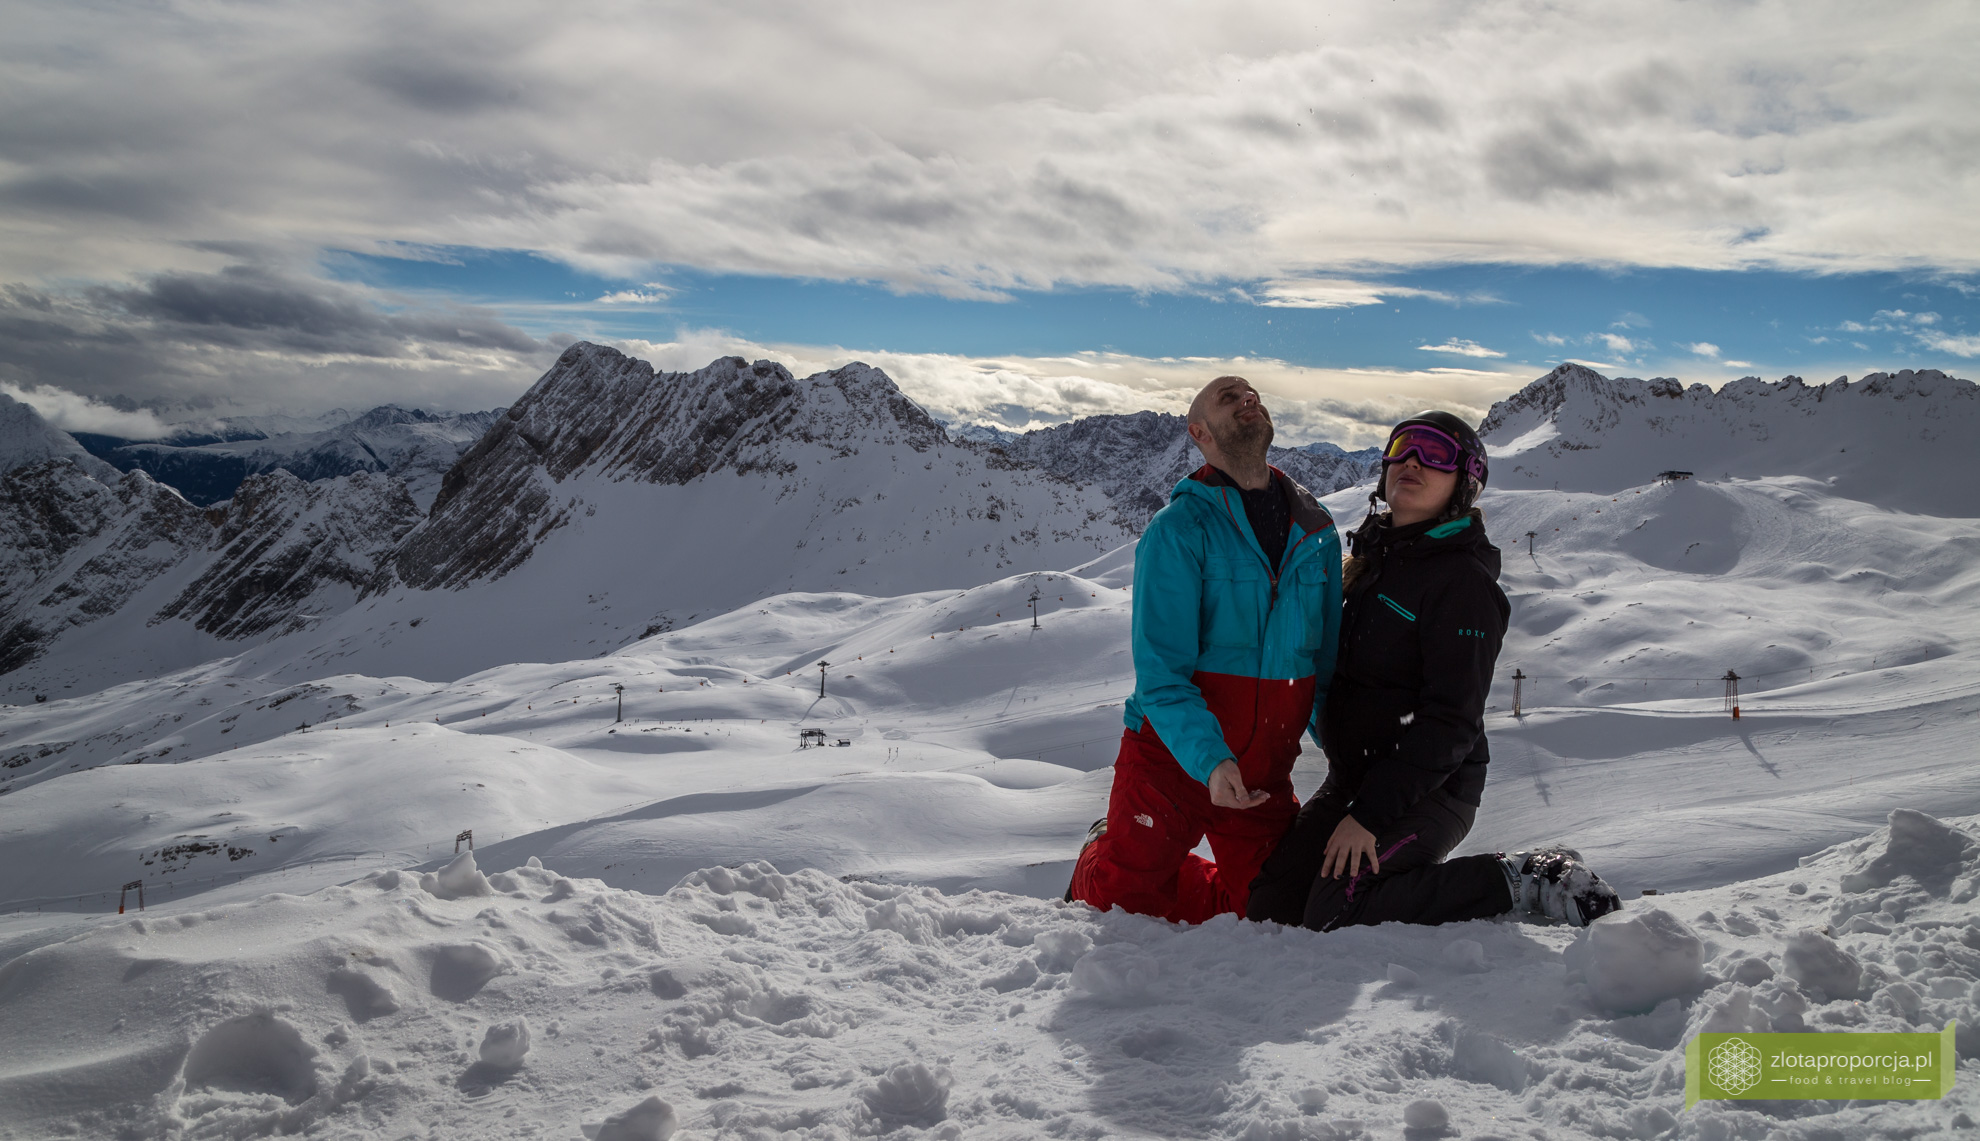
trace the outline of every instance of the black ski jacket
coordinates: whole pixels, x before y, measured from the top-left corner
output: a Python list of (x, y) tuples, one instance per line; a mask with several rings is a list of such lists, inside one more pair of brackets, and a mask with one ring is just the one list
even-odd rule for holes
[(1349, 802), (1349, 813), (1365, 828), (1377, 832), (1436, 788), (1474, 807), (1480, 802), (1490, 756), (1483, 728), (1484, 707), (1511, 610), (1499, 583), (1500, 553), (1486, 538), (1482, 514), (1475, 510), (1457, 521), (1383, 529), (1368, 550), (1356, 551), (1376, 562), (1349, 590), (1345, 598), (1339, 654), (1321, 724), (1321, 740), (1331, 770), (1321, 796)]

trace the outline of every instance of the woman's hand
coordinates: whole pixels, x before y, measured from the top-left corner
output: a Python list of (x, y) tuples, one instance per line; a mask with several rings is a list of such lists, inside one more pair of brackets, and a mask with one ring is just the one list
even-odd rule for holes
[(1379, 874), (1380, 868), (1376, 850), (1376, 836), (1363, 827), (1351, 816), (1344, 816), (1327, 841), (1321, 876), (1327, 878), (1336, 878), (1344, 874), (1350, 876), (1358, 875), (1363, 857), (1368, 861), (1371, 874)]

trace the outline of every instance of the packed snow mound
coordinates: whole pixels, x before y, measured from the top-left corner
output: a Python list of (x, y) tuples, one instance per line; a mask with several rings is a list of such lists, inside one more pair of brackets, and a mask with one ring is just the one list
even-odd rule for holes
[(1926, 890), (1942, 895), (1950, 891), (1953, 880), (1969, 867), (1976, 839), (1916, 810), (1896, 809), (1889, 816), (1889, 841), (1884, 851), (1858, 871), (1845, 877), (1844, 888), (1856, 893), (1889, 886), (1898, 876), (1907, 876)]
[(1593, 999), (1600, 1008), (1625, 1013), (1643, 1013), (1666, 999), (1694, 995), (1706, 985), (1704, 944), (1682, 920), (1658, 907), (1637, 908), (1624, 912), (1613, 912), (1592, 923), (1563, 956), (1571, 971), (1578, 971), (1589, 987)]
[[(431, 1126), (473, 1136), (750, 1137), (773, 1133), (958, 1137), (977, 1133), (1341, 1138), (1409, 1130), (1651, 1137), (1671, 1130), (1683, 1105), (1683, 1040), (1703, 1030), (1929, 1030), (1957, 1022), (1961, 1078), (1943, 1102), (1704, 1103), (1686, 1115), (1702, 1136), (1757, 1136), (1780, 1130), (1941, 1132), (1980, 1107), (1980, 931), (1968, 891), (1980, 857), (1963, 857), (1961, 888), (1941, 897), (1905, 880), (1857, 893), (1841, 883), (1891, 843), (1889, 831), (1815, 855), (1794, 872), (1633, 905), (1583, 931), (1494, 920), (1432, 928), (1392, 925), (1322, 934), (1221, 918), (1196, 928), (1018, 896), (844, 880), (757, 863), (702, 869), (662, 896), (617, 890), (530, 862), (485, 876), (489, 894), (454, 897), (428, 878), (388, 869), (304, 896), (279, 894), (221, 907), (160, 906), (24, 953), (0, 968), (0, 1137), (113, 1134), (136, 1138), (314, 1132), (390, 1137)], [(1841, 913), (1880, 920), (1824, 939), (1857, 966), (1858, 989), (1846, 996), (1821, 988), (1801, 964), (1812, 933)], [(1967, 836), (1975, 820), (1934, 823)]]
[(1564, 364), (1493, 407), (1479, 429), (1492, 457), (1492, 486), (1503, 489), (1545, 488), (1606, 494), (1641, 485), (1666, 470), (1683, 470), (1705, 480), (1802, 476), (1827, 482), (1842, 496), (1892, 509), (1965, 519), (1980, 515), (1980, 498), (1971, 493), (1967, 442), (1980, 432), (1980, 387), (1933, 370), (1879, 374), (1811, 386), (1794, 376), (1772, 384), (1751, 376), (1714, 391), (1701, 383), (1685, 387), (1673, 379), (1611, 379), (1578, 364)]

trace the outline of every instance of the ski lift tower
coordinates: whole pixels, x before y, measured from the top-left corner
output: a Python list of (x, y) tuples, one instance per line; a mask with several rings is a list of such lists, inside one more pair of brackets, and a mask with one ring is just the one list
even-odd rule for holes
[(1740, 719), (1739, 689), (1738, 684), (1741, 679), (1733, 670), (1729, 669), (1723, 679), (1725, 684), (1724, 708), (1729, 711), (1734, 720)]
[(828, 661), (821, 660), (818, 664), (820, 671), (820, 683), (819, 698), (823, 699), (826, 695), (825, 690), (825, 686), (826, 670), (829, 665)]
[(623, 684), (615, 684), (614, 687), (617, 703), (617, 709), (615, 719), (615, 723), (623, 721), (623, 692), (625, 688)]
[(1032, 614), (1032, 623), (1031, 628), (1035, 630), (1040, 628), (1037, 611), (1037, 606), (1042, 596), (1040, 590), (1034, 582), (1033, 589), (1027, 600), (1031, 608)]

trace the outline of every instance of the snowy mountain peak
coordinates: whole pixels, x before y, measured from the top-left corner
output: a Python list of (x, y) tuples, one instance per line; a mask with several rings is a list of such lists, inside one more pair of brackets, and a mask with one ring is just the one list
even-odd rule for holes
[[(693, 372), (664, 373), (606, 346), (575, 343), (448, 473), (429, 519), (409, 536), (394, 561), (400, 582), (423, 590), (503, 577), (530, 559), (552, 532), (593, 515), (609, 500), (621, 504), (610, 517), (640, 518), (641, 533), (667, 536), (669, 558), (693, 559), (722, 582), (709, 582), (710, 598), (762, 584), (727, 601), (732, 606), (775, 587), (812, 583), (822, 564), (848, 588), (862, 581), (943, 585), (974, 579), (955, 559), (984, 559), (994, 571), (1025, 549), (1027, 560), (1064, 546), (1069, 561), (1084, 561), (1131, 536), (1112, 524), (1094, 524), (1108, 506), (1098, 494), (1084, 498), (1058, 480), (954, 444), (943, 429), (879, 370), (858, 362), (799, 380), (778, 362), (720, 358)], [(931, 555), (917, 553), (937, 536), (974, 536)], [(636, 485), (696, 489), (684, 499), (655, 495)], [(733, 553), (758, 539), (767, 545), (757, 561)], [(707, 504), (715, 518), (684, 517), (689, 502)], [(675, 591), (691, 613), (701, 592)], [(698, 555), (683, 545), (689, 535), (703, 536)]]
[[(1647, 381), (1624, 378), (1613, 379), (1572, 361), (1559, 366), (1511, 396), (1495, 404), (1479, 427), (1481, 436), (1516, 436), (1542, 423), (1555, 422), (1565, 409), (1591, 403), (1608, 409), (1617, 405), (1642, 404), (1652, 398), (1671, 399), (1681, 398), (1687, 389), (1673, 378), (1657, 378)], [(1698, 390), (1710, 392), (1705, 385), (1693, 385)]]
[(1801, 476), (1823, 480), (1850, 498), (1908, 511), (1966, 518), (1980, 512), (1965, 475), (1967, 448), (1945, 446), (1980, 431), (1980, 386), (1934, 370), (1871, 374), (1852, 384), (1845, 378), (1813, 387), (1795, 376), (1771, 383), (1751, 376), (1714, 391), (1702, 383), (1685, 386), (1672, 379), (1611, 378), (1568, 363), (1493, 406), (1479, 429), (1492, 455), (1495, 488), (1554, 488), (1608, 492), (1649, 482), (1662, 470), (1685, 470), (1707, 479)]
[(609, 347), (579, 341), (571, 347), (464, 458), (446, 480), (433, 510), (441, 513), (462, 488), (516, 462), (537, 463), (558, 482), (582, 468), (593, 467), (616, 478), (678, 485), (707, 472), (731, 468), (744, 472), (784, 466), (779, 454), (790, 444), (865, 439), (922, 449), (946, 439), (942, 430), (881, 371), (857, 362), (799, 381), (781, 363), (724, 357), (690, 373), (656, 373), (651, 366)]
[(406, 409), (394, 404), (387, 404), (372, 409), (348, 422), (343, 428), (361, 431), (374, 430), (409, 423), (425, 423), (445, 418), (417, 409)]
[(68, 434), (48, 423), (32, 406), (0, 393), (0, 472), (53, 459), (72, 460), (83, 472), (107, 482), (116, 480), (116, 471), (110, 465), (91, 455)]

